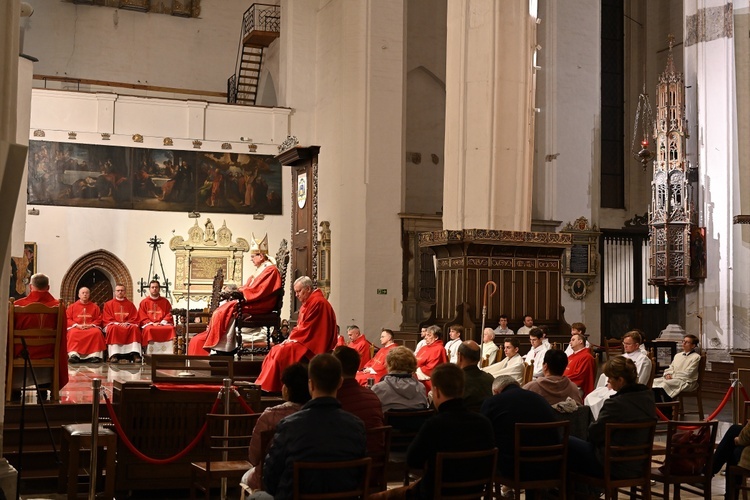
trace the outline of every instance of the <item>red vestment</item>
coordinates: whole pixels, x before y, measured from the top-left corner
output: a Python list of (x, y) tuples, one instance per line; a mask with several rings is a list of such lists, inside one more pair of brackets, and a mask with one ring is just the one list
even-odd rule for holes
[(67, 349), (68, 353), (75, 352), (83, 359), (93, 355), (101, 355), (101, 351), (106, 351), (106, 345), (101, 328), (102, 320), (99, 306), (91, 302), (83, 304), (80, 300), (70, 305), (67, 309), (67, 328), (68, 332), (67, 341)]
[[(268, 261), (264, 261), (261, 271), (253, 277), (249, 278), (246, 284), (240, 288), (245, 300), (242, 310), (243, 314), (259, 314), (271, 312), (276, 304), (278, 299), (277, 292), (282, 286), (280, 273), (276, 267)], [(236, 310), (237, 301), (228, 301), (217, 308), (212, 315), (206, 333), (205, 342), (202, 346), (205, 353), (200, 355), (207, 355), (207, 351), (226, 339), (227, 331), (230, 326)], [(189, 355), (191, 349), (198, 352), (198, 345), (189, 347)]]
[[(175, 330), (172, 323), (173, 319), (171, 313), (171, 305), (167, 299), (161, 296), (155, 299), (147, 296), (140, 302), (138, 312), (138, 318), (142, 331), (142, 337), (141, 342), (143, 347), (147, 347), (150, 341), (157, 342), (167, 342), (175, 337)], [(169, 324), (163, 325), (159, 323), (163, 321)]]
[[(17, 314), (14, 317), (14, 324), (16, 328), (21, 329), (34, 328), (40, 326), (44, 328), (56, 328), (57, 320), (54, 315), (43, 315), (43, 318), (38, 318), (39, 315)], [(34, 290), (26, 297), (18, 299), (13, 303), (17, 306), (25, 306), (35, 303), (40, 303), (48, 307), (57, 307), (60, 303), (47, 291), (42, 291)], [(61, 335), (59, 351), (57, 355), (59, 356), (59, 380), (60, 388), (64, 387), (68, 381), (67, 350), (67, 333), (64, 328)], [(28, 346), (29, 357), (33, 359), (55, 358), (54, 349), (50, 346)], [(19, 358), (23, 346), (14, 346), (14, 357)]]
[(375, 371), (374, 375), (366, 371), (360, 371), (356, 374), (356, 378), (360, 385), (365, 386), (368, 378), (374, 378), (376, 383), (380, 382), (387, 373), (386, 361), (386, 357), (389, 351), (398, 346), (394, 341), (392, 343), (380, 349), (375, 355), (363, 368), (363, 370), (370, 368)]
[(584, 348), (568, 356), (568, 364), (563, 376), (567, 377), (577, 386), (582, 390), (584, 399), (594, 389), (594, 385), (597, 368), (595, 359), (588, 348)]
[[(442, 340), (436, 340), (430, 344), (426, 344), (421, 348), (416, 356), (417, 360), (417, 369), (424, 375), (428, 377), (430, 376), (434, 368), (440, 364), (448, 362), (447, 354), (444, 347)], [(420, 378), (428, 391), (431, 389), (431, 384), (429, 380), (423, 380)]]
[(346, 346), (346, 342), (343, 336), (341, 335), (337, 335), (336, 343), (336, 347), (341, 346)]
[(360, 335), (358, 338), (350, 342), (347, 346), (357, 351), (360, 357), (360, 362), (358, 370), (362, 370), (366, 364), (370, 361), (371, 357), (371, 348), (372, 344), (368, 341), (364, 335)]
[(336, 341), (336, 317), (332, 307), (319, 289), (315, 289), (300, 308), (297, 326), (292, 330), (288, 339), (282, 343), (273, 347), (263, 362), (261, 373), (256, 382), (264, 391), (277, 392), (281, 390), (281, 373), (288, 366), (305, 358), (310, 359), (317, 354), (333, 351)]
[(141, 344), (141, 332), (138, 323), (138, 312), (135, 306), (130, 300), (126, 299), (121, 300), (113, 299), (104, 304), (102, 319), (105, 328), (107, 345), (125, 345), (135, 343)]

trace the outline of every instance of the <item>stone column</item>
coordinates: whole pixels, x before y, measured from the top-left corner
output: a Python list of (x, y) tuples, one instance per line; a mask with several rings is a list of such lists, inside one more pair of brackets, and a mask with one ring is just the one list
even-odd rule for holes
[(497, 230), (530, 231), (533, 161), (534, 89), (533, 60), (536, 44), (536, 18), (530, 14), (528, 0), (450, 0), (447, 13), (445, 166), (443, 223), (445, 229), (483, 228)]

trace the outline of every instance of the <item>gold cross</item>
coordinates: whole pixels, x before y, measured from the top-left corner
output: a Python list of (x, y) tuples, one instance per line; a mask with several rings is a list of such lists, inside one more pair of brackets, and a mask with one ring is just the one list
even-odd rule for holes
[(83, 312), (77, 316), (79, 318), (83, 318), (83, 322), (82, 325), (85, 326), (89, 323), (87, 323), (87, 318), (91, 318), (93, 316), (89, 314), (86, 314), (86, 309), (84, 306), (83, 311)]
[(123, 322), (124, 318), (127, 318), (129, 315), (129, 313), (125, 312), (124, 307), (120, 306), (119, 312), (114, 313), (114, 316), (118, 318), (119, 322)]
[(148, 314), (150, 318), (154, 321), (159, 321), (162, 317), (162, 312), (157, 306), (154, 302), (151, 305), (152, 308), (147, 311)]

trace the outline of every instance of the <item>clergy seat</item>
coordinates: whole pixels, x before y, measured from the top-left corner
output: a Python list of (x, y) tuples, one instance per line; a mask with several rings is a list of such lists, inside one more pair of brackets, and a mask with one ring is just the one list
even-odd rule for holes
[[(59, 401), (60, 380), (59, 375), (59, 362), (60, 344), (65, 326), (66, 316), (62, 302), (57, 306), (49, 307), (39, 303), (35, 303), (24, 306), (16, 306), (11, 300), (8, 311), (8, 354), (6, 380), (6, 402), (11, 402), (13, 375), (14, 369), (23, 370), (24, 364), (23, 356), (14, 356), (16, 346), (23, 348), (23, 340), (28, 347), (42, 348), (46, 346), (51, 349), (54, 354), (52, 358), (46, 357), (42, 358), (32, 357), (31, 363), (35, 371), (41, 368), (52, 368), (52, 378), (51, 391), (52, 401)], [(18, 328), (15, 322), (15, 314), (54, 315), (56, 319), (54, 327), (47, 327), (40, 325), (36, 328)], [(22, 387), (30, 385), (33, 381), (30, 370), (26, 376), (26, 380), (22, 380)]]
[(244, 297), (239, 294), (236, 312), (236, 333), (241, 339), (241, 332), (242, 328), (253, 329), (266, 328), (266, 345), (262, 347), (255, 346), (240, 349), (239, 355), (264, 354), (271, 350), (272, 341), (279, 342), (283, 341), (281, 334), (281, 314), (285, 292), (284, 287), (290, 255), (286, 238), (282, 240), (276, 256), (276, 266), (280, 272), (282, 287), (274, 292), (277, 300), (271, 312), (256, 314), (249, 314), (243, 311), (245, 304)]

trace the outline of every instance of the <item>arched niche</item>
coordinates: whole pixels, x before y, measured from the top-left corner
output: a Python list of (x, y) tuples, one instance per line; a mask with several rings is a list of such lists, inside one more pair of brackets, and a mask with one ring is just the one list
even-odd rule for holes
[(127, 298), (132, 301), (133, 297), (133, 283), (130, 272), (125, 264), (116, 256), (110, 252), (102, 249), (86, 254), (73, 263), (63, 278), (60, 291), (60, 299), (69, 304), (77, 300), (76, 286), (85, 274), (93, 268), (98, 268), (108, 277), (113, 288), (118, 283), (125, 285), (127, 292)]

